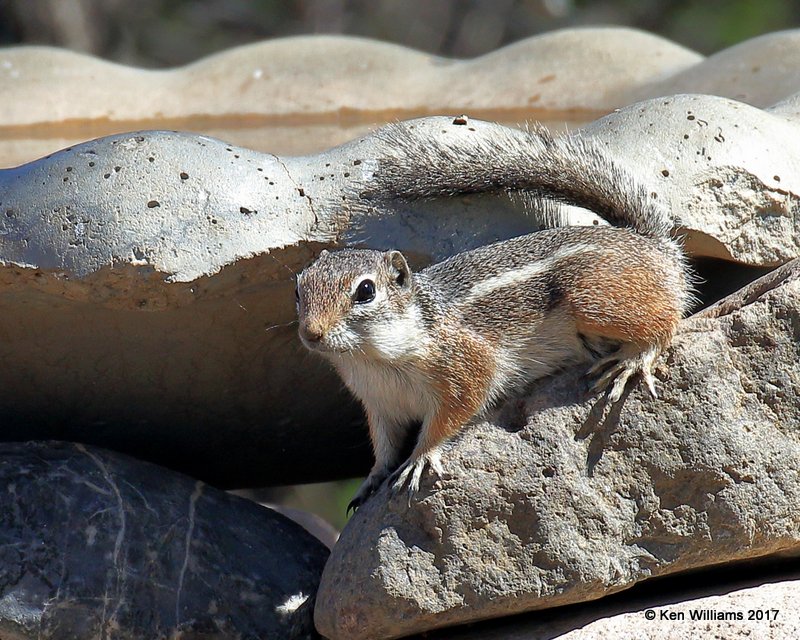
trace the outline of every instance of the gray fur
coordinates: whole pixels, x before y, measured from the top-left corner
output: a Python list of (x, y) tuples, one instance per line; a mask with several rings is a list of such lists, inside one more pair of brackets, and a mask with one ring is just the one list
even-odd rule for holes
[(362, 195), (379, 200), (430, 198), (500, 191), (525, 193), (537, 198), (550, 199), (588, 209), (595, 212), (614, 226), (634, 228), (641, 235), (653, 238), (668, 238), (672, 225), (668, 210), (652, 197), (624, 166), (593, 140), (574, 135), (555, 138), (540, 124), (525, 131), (474, 130), (467, 136), (433, 136), (419, 131), (410, 123), (398, 123), (383, 128), (376, 134), (390, 152), (379, 160), (372, 182)]

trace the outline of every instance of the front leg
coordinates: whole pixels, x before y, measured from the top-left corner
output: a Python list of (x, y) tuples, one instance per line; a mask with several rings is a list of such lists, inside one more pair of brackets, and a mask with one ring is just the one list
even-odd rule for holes
[(443, 472), (441, 464), (441, 445), (461, 430), (465, 423), (479, 411), (483, 403), (476, 402), (469, 405), (460, 407), (454, 412), (448, 410), (452, 405), (446, 406), (431, 417), (424, 420), (417, 444), (408, 459), (391, 475), (389, 482), (394, 493), (399, 492), (407, 482), (409, 498), (419, 490), (421, 476), (428, 464), (439, 477)]
[(375, 462), (369, 474), (347, 507), (347, 513), (357, 510), (378, 488), (381, 484), (398, 465), (407, 428), (390, 422), (384, 416), (371, 412), (367, 413), (371, 441), (375, 458)]
[(432, 366), (428, 376), (434, 387), (436, 400), (433, 411), (424, 418), (417, 443), (408, 460), (390, 477), (389, 482), (394, 492), (398, 492), (408, 483), (409, 498), (418, 491), (422, 473), (428, 464), (437, 475), (442, 475), (441, 458), (441, 445), (457, 433), (484, 408), (489, 396), (489, 390), (496, 368), (492, 349), (482, 340), (459, 327), (448, 327), (458, 339), (454, 352), (459, 354), (456, 358), (445, 351), (442, 359)]
[(399, 492), (408, 481), (409, 486), (408, 491), (409, 497), (418, 491), (422, 473), (429, 464), (438, 477), (443, 474), (443, 469), (441, 465), (441, 447), (436, 445), (426, 451), (420, 452), (415, 451), (403, 464), (394, 471), (389, 478), (389, 483), (394, 493)]

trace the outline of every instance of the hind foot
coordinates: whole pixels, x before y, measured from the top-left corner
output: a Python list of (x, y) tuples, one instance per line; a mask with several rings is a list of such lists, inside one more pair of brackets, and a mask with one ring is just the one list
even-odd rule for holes
[(617, 402), (621, 397), (630, 378), (637, 373), (641, 375), (649, 391), (654, 398), (658, 397), (655, 387), (655, 381), (653, 374), (655, 362), (661, 351), (661, 346), (653, 345), (643, 350), (632, 344), (623, 344), (617, 352), (598, 361), (588, 370), (588, 377), (597, 377), (591, 389), (595, 394), (607, 389), (611, 385), (607, 400), (612, 404)]

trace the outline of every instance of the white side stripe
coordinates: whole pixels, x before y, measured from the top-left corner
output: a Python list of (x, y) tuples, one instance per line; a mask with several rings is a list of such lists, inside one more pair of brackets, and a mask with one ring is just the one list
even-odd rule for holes
[(535, 276), (548, 271), (560, 260), (575, 255), (597, 249), (592, 245), (581, 244), (562, 248), (546, 258), (528, 263), (518, 268), (497, 275), (475, 283), (463, 300), (462, 304), (469, 304), (499, 289), (511, 286), (528, 280)]

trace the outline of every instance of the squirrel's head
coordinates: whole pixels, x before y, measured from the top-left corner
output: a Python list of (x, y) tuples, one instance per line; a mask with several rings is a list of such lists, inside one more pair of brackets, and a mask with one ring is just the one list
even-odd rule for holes
[(323, 251), (319, 258), (298, 276), (296, 291), (300, 338), (307, 348), (324, 353), (349, 353), (356, 355), (393, 357), (408, 347), (409, 333), (408, 318), (414, 312), (412, 274), (403, 255), (399, 251), (354, 250), (350, 249), (333, 252)]

